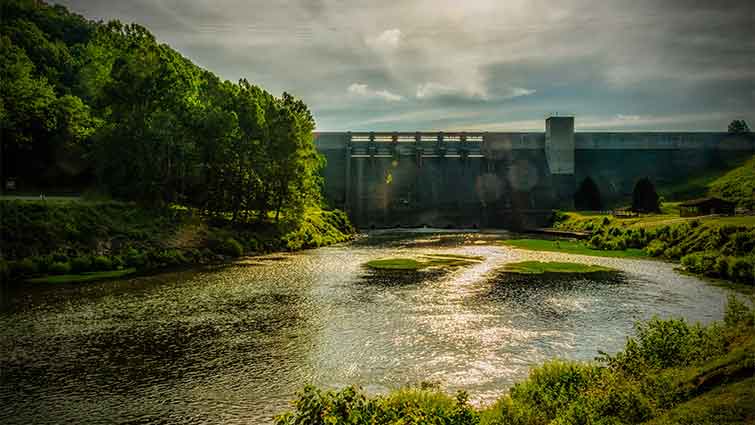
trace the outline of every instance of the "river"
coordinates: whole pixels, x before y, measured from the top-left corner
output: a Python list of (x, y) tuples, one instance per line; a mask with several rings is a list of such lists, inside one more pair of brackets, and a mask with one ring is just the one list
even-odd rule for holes
[[(585, 278), (508, 282), (496, 271), (503, 263), (528, 259), (585, 261), (574, 255), (520, 251), (497, 244), (500, 234), (405, 234), (400, 238), (377, 234), (353, 243), (300, 252), (247, 259), (229, 267), (178, 272), (111, 282), (71, 285), (38, 285), (14, 290), (0, 318), (0, 422), (5, 424), (100, 423), (190, 423), (269, 424), (273, 415), (289, 407), (295, 392), (308, 382), (331, 389), (357, 383), (373, 394), (420, 381), (436, 382), (448, 391), (467, 390), (475, 403), (490, 403), (527, 374), (530, 367), (553, 357), (591, 361), (599, 350), (614, 352), (622, 347), (635, 322), (655, 315), (681, 317), (705, 323), (722, 318), (728, 291), (674, 271), (674, 265), (655, 261), (589, 257), (589, 263), (615, 267), (623, 272), (616, 278)], [(484, 262), (442, 273), (431, 272), (402, 277), (375, 275), (361, 265), (371, 259), (422, 253), (449, 253), (485, 256)]]

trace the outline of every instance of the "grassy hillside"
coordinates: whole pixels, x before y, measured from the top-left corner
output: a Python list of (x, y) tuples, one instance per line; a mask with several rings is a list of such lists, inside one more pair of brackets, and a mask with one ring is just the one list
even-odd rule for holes
[[(681, 201), (713, 195), (736, 201), (742, 200), (742, 193), (751, 198), (751, 193), (755, 179), (755, 156), (751, 158), (742, 158), (738, 163), (730, 164), (728, 168), (709, 170), (695, 176), (691, 176), (683, 181), (660, 185), (657, 188), (658, 194), (668, 201)], [(739, 205), (746, 208), (746, 205)], [(748, 186), (750, 191), (746, 191)]]
[(723, 322), (704, 327), (677, 319), (664, 320), (656, 319), (636, 325), (636, 335), (628, 340), (624, 350), (612, 356), (602, 354), (596, 362), (584, 363), (553, 360), (533, 369), (528, 379), (518, 384), (491, 406), (477, 408), (471, 405), (463, 391), (452, 397), (431, 386), (423, 385), (398, 390), (383, 396), (369, 396), (354, 386), (340, 391), (322, 391), (310, 386), (303, 389), (294, 405), (294, 411), (276, 417), (276, 425), (341, 424), (363, 423), (376, 424), (522, 425), (571, 424), (755, 424), (755, 310), (731, 297)]
[(301, 249), (346, 241), (354, 231), (345, 214), (340, 211), (310, 210), (300, 224), (292, 225), (271, 220), (257, 223), (231, 223), (228, 219), (203, 217), (185, 207), (148, 208), (129, 203), (111, 201), (101, 202), (63, 202), (6, 200), (0, 202), (0, 214), (3, 223), (0, 236), (0, 270), (15, 279), (23, 279), (43, 275), (68, 275), (72, 273), (103, 272), (133, 268), (143, 270), (186, 264), (204, 263), (242, 255), (246, 253)]
[(739, 167), (730, 171), (724, 175), (711, 182), (709, 186), (709, 194), (715, 196), (732, 201), (737, 202), (739, 207), (751, 209), (755, 209), (755, 155), (745, 163)]

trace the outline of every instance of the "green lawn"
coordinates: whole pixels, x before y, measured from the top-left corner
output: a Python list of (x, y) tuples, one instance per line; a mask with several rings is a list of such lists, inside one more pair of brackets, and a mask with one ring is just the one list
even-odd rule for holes
[(390, 258), (373, 260), (366, 263), (367, 267), (378, 270), (393, 270), (414, 271), (430, 267), (451, 266), (461, 266), (476, 263), (484, 259), (481, 257), (446, 254), (430, 254), (421, 256), (416, 259), (412, 258)]
[(646, 253), (639, 249), (629, 249), (621, 251), (609, 251), (592, 249), (577, 241), (555, 240), (533, 239), (517, 239), (513, 240), (506, 240), (502, 241), (503, 244), (512, 247), (530, 250), (541, 251), (560, 252), (574, 254), (604, 257), (633, 258), (639, 258), (648, 257)]
[(51, 276), (47, 276), (29, 279), (26, 281), (32, 283), (51, 283), (55, 284), (68, 283), (75, 283), (121, 278), (132, 274), (136, 272), (136, 268), (129, 268), (120, 270), (97, 272), (91, 272), (79, 274), (71, 274)]
[(607, 272), (616, 271), (613, 269), (595, 265), (590, 265), (578, 263), (552, 262), (528, 261), (523, 262), (509, 263), (504, 266), (504, 271), (519, 274), (534, 274), (557, 273), (586, 273)]

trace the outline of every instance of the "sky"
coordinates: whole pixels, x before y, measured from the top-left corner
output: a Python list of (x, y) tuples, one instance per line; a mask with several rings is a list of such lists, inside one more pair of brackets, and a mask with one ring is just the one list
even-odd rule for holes
[(577, 131), (724, 131), (732, 119), (745, 119), (753, 129), (755, 122), (755, 1), (707, 0), (564, 0), (547, 2), (536, 0), (121, 0), (57, 0), (75, 12), (91, 19), (137, 22), (197, 64), (230, 81), (245, 78), (279, 96), (284, 90), (304, 100), (312, 109), (319, 131), (455, 131), (544, 131), (544, 117), (554, 114), (575, 116)]

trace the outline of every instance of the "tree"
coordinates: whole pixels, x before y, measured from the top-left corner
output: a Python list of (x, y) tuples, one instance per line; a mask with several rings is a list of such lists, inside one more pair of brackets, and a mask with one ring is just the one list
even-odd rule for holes
[(732, 134), (745, 134), (751, 132), (748, 126), (744, 120), (733, 120), (728, 127), (728, 132)]
[(595, 182), (588, 176), (583, 180), (574, 196), (574, 202), (577, 210), (586, 210), (595, 211), (603, 209), (602, 201), (599, 189)]
[(642, 212), (660, 212), (660, 199), (652, 182), (647, 178), (641, 178), (636, 184), (633, 191), (632, 208), (633, 211)]

